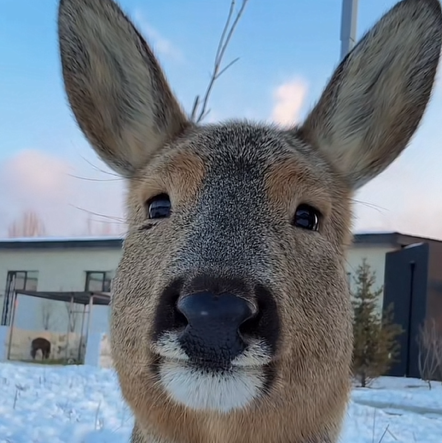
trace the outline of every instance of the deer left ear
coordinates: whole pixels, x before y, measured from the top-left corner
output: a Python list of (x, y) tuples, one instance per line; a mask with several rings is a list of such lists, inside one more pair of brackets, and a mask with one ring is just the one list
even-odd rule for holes
[(160, 66), (151, 49), (129, 19), (113, 0), (61, 0), (59, 5), (58, 30), (63, 77), (67, 95), (78, 124), (100, 157), (112, 168), (125, 177), (130, 178), (151, 159), (153, 155), (168, 142), (182, 133), (190, 124), (172, 92)]

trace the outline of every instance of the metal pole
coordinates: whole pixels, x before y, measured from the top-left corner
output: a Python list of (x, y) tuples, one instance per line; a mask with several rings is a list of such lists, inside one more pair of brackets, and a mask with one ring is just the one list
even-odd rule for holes
[(7, 360), (10, 360), (10, 356), (12, 343), (13, 329), (15, 320), (15, 316), (17, 297), (17, 293), (14, 289), (13, 296), (12, 311), (11, 316), (11, 320), (9, 332), (9, 340), (8, 347)]
[(342, 6), (341, 29), (340, 37), (341, 41), (341, 52), (340, 56), (342, 60), (355, 45), (356, 41), (357, 13), (359, 0), (343, 0)]
[(89, 334), (90, 330), (91, 318), (92, 311), (94, 299), (94, 297), (93, 292), (90, 296), (89, 305), (88, 316), (87, 327), (85, 345), (85, 346), (87, 350)]
[(81, 360), (81, 354), (83, 342), (84, 324), (85, 315), (86, 309), (86, 305), (83, 305), (82, 321), (81, 322), (80, 337), (78, 353), (78, 362), (82, 361)]
[(65, 362), (67, 365), (69, 358), (69, 344), (70, 328), (70, 324), (72, 309), (74, 296), (72, 293), (71, 296), (68, 311), (68, 315), (67, 334), (67, 338), (65, 356)]
[(15, 295), (13, 295), (15, 288), (16, 274), (13, 272), (8, 272), (8, 274), (7, 279), (8, 277), (7, 283), (4, 301), (2, 313), (2, 319), (0, 324), (3, 325), (8, 325), (9, 309), (10, 309), (11, 299)]

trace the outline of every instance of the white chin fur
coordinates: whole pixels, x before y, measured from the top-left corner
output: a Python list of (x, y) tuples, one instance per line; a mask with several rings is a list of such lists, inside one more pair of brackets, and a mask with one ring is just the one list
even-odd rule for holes
[(225, 373), (207, 372), (188, 365), (190, 359), (180, 347), (177, 332), (166, 332), (153, 347), (153, 351), (164, 358), (160, 370), (161, 383), (173, 400), (195, 410), (208, 410), (226, 413), (245, 407), (261, 394), (265, 378), (262, 366), (270, 362), (270, 353), (266, 345), (259, 340), (255, 340), (250, 343), (244, 353), (233, 360), (231, 370)]
[(196, 368), (188, 367), (185, 362), (166, 360), (161, 365), (160, 374), (162, 384), (173, 400), (195, 410), (208, 410), (226, 413), (245, 407), (260, 395), (264, 382), (264, 376), (262, 368), (256, 367), (234, 367), (231, 372), (224, 373), (215, 373), (205, 372)]

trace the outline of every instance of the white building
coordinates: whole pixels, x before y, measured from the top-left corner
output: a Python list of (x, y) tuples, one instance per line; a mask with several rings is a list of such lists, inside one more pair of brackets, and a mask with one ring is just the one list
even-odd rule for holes
[[(111, 280), (120, 258), (122, 238), (102, 237), (100, 238), (36, 238), (0, 240), (0, 325), (9, 326), (11, 319), (13, 294), (14, 290), (22, 290), (44, 292), (67, 292), (72, 291), (109, 292)], [(349, 251), (347, 266), (349, 278), (365, 257), (376, 275), (378, 287), (383, 286), (385, 277), (385, 261), (387, 252), (399, 250), (409, 245), (422, 242), (435, 242), (435, 240), (424, 239), (395, 232), (380, 232), (376, 233), (360, 233), (355, 235), (353, 245)], [(14, 327), (21, 330), (34, 331), (48, 330), (61, 334), (68, 330), (68, 303), (40, 298), (19, 295), (14, 320)], [(95, 306), (91, 317), (90, 330), (94, 332), (108, 332), (109, 324), (109, 306)], [(75, 318), (77, 323), (71, 328), (71, 332), (81, 332), (81, 315), (84, 309), (83, 305), (75, 305), (76, 316), (71, 316), (71, 321)]]

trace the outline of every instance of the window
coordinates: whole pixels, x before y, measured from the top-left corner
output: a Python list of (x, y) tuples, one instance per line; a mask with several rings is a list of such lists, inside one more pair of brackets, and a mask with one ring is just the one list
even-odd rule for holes
[(114, 273), (113, 271), (86, 271), (86, 281), (85, 290), (93, 292), (111, 292), (111, 283)]
[(38, 284), (38, 271), (9, 271), (7, 277), (7, 287), (6, 292), (16, 290), (21, 290), (36, 291)]
[(7, 280), (1, 320), (1, 325), (9, 325), (11, 318), (11, 308), (15, 289), (16, 290), (21, 290), (36, 291), (38, 284), (38, 271), (8, 271), (7, 276)]

